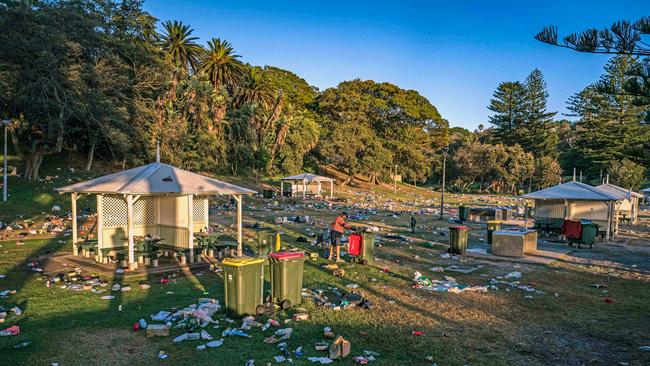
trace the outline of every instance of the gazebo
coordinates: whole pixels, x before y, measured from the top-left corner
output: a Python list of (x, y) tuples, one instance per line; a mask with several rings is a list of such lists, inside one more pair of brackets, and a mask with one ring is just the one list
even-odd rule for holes
[(611, 229), (613, 225), (612, 220), (614, 213), (614, 202), (618, 201), (619, 197), (607, 192), (587, 184), (575, 181), (565, 183), (523, 195), (522, 198), (531, 199), (535, 200), (535, 219), (544, 218), (575, 220), (585, 219), (594, 221), (606, 226), (606, 237), (609, 241)]
[(194, 233), (207, 229), (209, 220), (208, 205), (208, 197), (216, 195), (231, 195), (237, 202), (237, 255), (242, 256), (242, 195), (254, 195), (255, 191), (157, 162), (55, 189), (61, 194), (70, 193), (72, 210), (72, 234), (73, 254), (78, 256), (77, 215), (77, 200), (81, 195), (91, 194), (96, 196), (97, 204), (97, 247), (101, 259), (102, 249), (128, 249), (128, 263), (130, 268), (137, 268), (134, 252), (134, 236), (155, 235), (163, 238), (166, 244), (185, 249), (189, 252), (189, 262), (194, 263)]
[(595, 187), (597, 188), (619, 197), (615, 205), (616, 217), (620, 214), (628, 216), (630, 223), (636, 223), (639, 209), (639, 201), (643, 199), (643, 195), (633, 191), (630, 189), (626, 189), (607, 182), (603, 184)]
[(281, 196), (284, 196), (284, 182), (290, 182), (290, 195), (293, 197), (302, 194), (303, 199), (306, 198), (308, 192), (317, 196), (321, 196), (322, 184), (324, 182), (329, 182), (330, 188), (330, 198), (333, 198), (334, 186), (334, 179), (309, 173), (300, 174), (281, 178)]

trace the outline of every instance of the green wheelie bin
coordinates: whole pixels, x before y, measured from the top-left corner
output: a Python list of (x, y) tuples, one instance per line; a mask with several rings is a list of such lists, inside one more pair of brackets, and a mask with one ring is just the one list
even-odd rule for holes
[(223, 262), (225, 303), (226, 312), (235, 316), (241, 316), (247, 314), (254, 315), (258, 305), (262, 304), (263, 300), (264, 271), (265, 259), (261, 258), (226, 258)]
[(276, 240), (277, 232), (272, 230), (264, 229), (257, 232), (257, 236), (258, 254), (259, 257), (265, 257), (274, 251)]
[(455, 254), (459, 254), (464, 255), (466, 251), (468, 240), (468, 226), (454, 226), (450, 228), (450, 236), (449, 243), (450, 245), (449, 252)]
[(488, 221), (487, 222), (487, 242), (490, 246), (491, 245), (493, 241), (493, 232), (497, 230), (500, 230), (502, 222), (503, 221), (497, 220), (490, 220)]
[(287, 309), (292, 306), (302, 303), (302, 292), (304, 265), (305, 259), (304, 253), (294, 252), (276, 252), (269, 255), (271, 288), (271, 302), (278, 304), (283, 309)]
[(462, 221), (466, 221), (468, 220), (469, 208), (464, 206), (459, 206), (458, 210), (459, 214), (459, 220)]
[(357, 261), (363, 264), (371, 263), (374, 259), (374, 247), (375, 235), (372, 233), (362, 233), (362, 242), (361, 255), (356, 258)]
[(590, 248), (592, 248), (594, 243), (595, 243), (598, 231), (598, 225), (592, 222), (584, 222), (580, 225), (582, 226), (581, 240), (579, 244), (579, 248), (582, 244), (589, 245)]

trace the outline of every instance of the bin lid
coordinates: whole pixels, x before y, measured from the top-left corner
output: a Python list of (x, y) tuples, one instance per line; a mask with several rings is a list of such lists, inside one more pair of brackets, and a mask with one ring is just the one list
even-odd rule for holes
[(503, 222), (500, 220), (489, 220), (488, 219), (487, 224), (500, 224)]
[(304, 253), (300, 252), (275, 252), (268, 255), (272, 258), (275, 259), (284, 259), (284, 260), (288, 259), (299, 258), (304, 257)]
[(232, 266), (245, 266), (249, 265), (262, 263), (265, 262), (265, 258), (249, 258), (244, 257), (240, 258), (228, 258), (224, 259), (222, 263), (223, 265)]
[(458, 226), (454, 226), (449, 229), (462, 230), (468, 230), (468, 226), (460, 225)]

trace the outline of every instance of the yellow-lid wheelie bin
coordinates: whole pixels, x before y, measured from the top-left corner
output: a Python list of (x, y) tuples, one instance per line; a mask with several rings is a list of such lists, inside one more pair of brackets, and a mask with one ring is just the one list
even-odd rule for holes
[(258, 305), (262, 304), (263, 300), (264, 270), (265, 258), (226, 258), (222, 263), (224, 274), (224, 278), (225, 308), (227, 313), (236, 316), (241, 316), (247, 314), (254, 315)]
[(302, 292), (304, 265), (305, 259), (304, 253), (296, 252), (277, 252), (269, 255), (270, 269), (270, 277), (272, 290), (271, 293), (271, 302), (278, 304), (283, 309), (287, 309), (292, 306), (302, 303)]
[(468, 242), (468, 226), (454, 226), (450, 228), (450, 236), (449, 243), (450, 245), (449, 252), (455, 254), (459, 254), (463, 255), (465, 254)]
[(490, 220), (488, 221), (487, 222), (487, 242), (490, 246), (491, 245), (493, 241), (493, 232), (497, 230), (500, 230), (501, 228), (502, 221), (498, 220)]

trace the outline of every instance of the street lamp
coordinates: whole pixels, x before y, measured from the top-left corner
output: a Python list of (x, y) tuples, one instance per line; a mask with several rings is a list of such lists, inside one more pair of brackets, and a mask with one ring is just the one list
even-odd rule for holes
[(4, 157), (3, 180), (3, 202), (7, 202), (7, 172), (8, 168), (7, 161), (7, 129), (9, 125), (11, 122), (10, 121), (5, 119), (1, 121), (4, 127)]
[(444, 200), (445, 189), (446, 171), (446, 159), (449, 149), (448, 147), (442, 147), (441, 151), (443, 155), (443, 161), (442, 182), (441, 195), (440, 216), (440, 220), (443, 220)]

